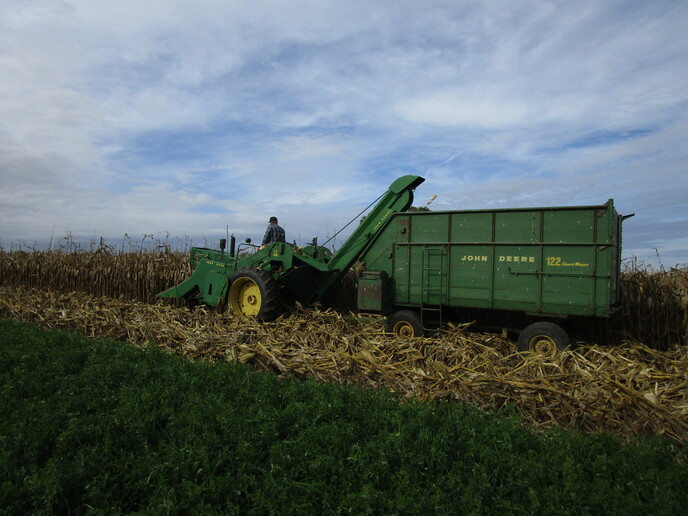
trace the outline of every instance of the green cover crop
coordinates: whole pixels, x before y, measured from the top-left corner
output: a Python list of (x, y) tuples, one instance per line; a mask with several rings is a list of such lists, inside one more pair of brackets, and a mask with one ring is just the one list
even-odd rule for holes
[(628, 444), (603, 434), (584, 434), (561, 431), (536, 434), (503, 412), (484, 413), (466, 404), (439, 402), (399, 402), (389, 393), (308, 381), (297, 381), (231, 364), (194, 363), (168, 354), (153, 346), (144, 351), (118, 342), (86, 339), (77, 335), (6, 321), (0, 321), (0, 406), (4, 407), (0, 428), (0, 507), (8, 514), (160, 513), (311, 514), (331, 513), (600, 514), (678, 514), (684, 511), (688, 482), (687, 453), (658, 438)]

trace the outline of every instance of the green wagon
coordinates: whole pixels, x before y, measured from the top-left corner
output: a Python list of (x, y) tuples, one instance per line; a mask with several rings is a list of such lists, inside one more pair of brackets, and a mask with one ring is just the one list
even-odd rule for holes
[(404, 212), (395, 214), (359, 258), (362, 266), (358, 287), (358, 307), (360, 311), (381, 313), (388, 316), (388, 330), (398, 335), (415, 335), (466, 315), (466, 309), (476, 309), (492, 318), (496, 314), (519, 314), (522, 322), (519, 343), (520, 349), (549, 353), (570, 345), (570, 337), (560, 324), (564, 319), (574, 317), (608, 317), (619, 308), (620, 288), (621, 225), (625, 217), (619, 215), (610, 199), (606, 204), (595, 206), (430, 212)]

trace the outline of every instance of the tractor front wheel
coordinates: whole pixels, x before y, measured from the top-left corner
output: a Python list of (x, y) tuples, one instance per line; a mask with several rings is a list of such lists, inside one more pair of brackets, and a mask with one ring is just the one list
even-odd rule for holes
[(259, 269), (254, 268), (240, 269), (230, 277), (230, 285), (228, 295), (228, 307), (231, 312), (246, 318), (255, 318), (263, 322), (273, 320), (279, 316), (281, 304), (279, 286), (275, 279), (267, 273)]
[(392, 315), (387, 322), (386, 329), (387, 333), (393, 334), (397, 337), (421, 337), (424, 333), (420, 318), (415, 312), (408, 310), (400, 310)]
[(571, 345), (571, 339), (564, 329), (555, 323), (547, 322), (536, 322), (525, 328), (521, 333), (518, 340), (518, 345), (519, 351), (548, 356), (554, 356), (557, 352), (562, 350)]

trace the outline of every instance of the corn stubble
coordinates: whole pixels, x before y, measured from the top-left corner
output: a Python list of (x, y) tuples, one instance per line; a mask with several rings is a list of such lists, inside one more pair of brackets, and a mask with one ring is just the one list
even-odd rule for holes
[(586, 431), (605, 431), (627, 438), (642, 437), (657, 433), (683, 443), (688, 441), (688, 347), (678, 346), (664, 352), (630, 340), (617, 347), (582, 346), (562, 353), (553, 359), (520, 355), (512, 342), (500, 335), (470, 332), (465, 324), (448, 328), (427, 338), (402, 340), (384, 334), (382, 318), (365, 323), (331, 310), (301, 309), (274, 322), (261, 324), (202, 307), (190, 308), (95, 296), (78, 292), (67, 293), (0, 287), (0, 314), (52, 328), (71, 329), (90, 336), (126, 340), (142, 346), (152, 342), (184, 357), (214, 361), (237, 361), (250, 364), (256, 369), (274, 371), (299, 378), (313, 377), (319, 380), (386, 388), (405, 398), (458, 400), (487, 408), (513, 405), (526, 421), (536, 427), (558, 426)]

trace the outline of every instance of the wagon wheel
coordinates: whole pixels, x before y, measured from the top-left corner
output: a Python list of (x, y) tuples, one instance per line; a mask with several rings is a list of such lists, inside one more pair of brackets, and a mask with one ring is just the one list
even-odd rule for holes
[(519, 350), (533, 354), (538, 354), (547, 356), (551, 356), (571, 345), (571, 339), (564, 329), (558, 325), (550, 322), (537, 322), (526, 327), (519, 336), (518, 343)]
[(395, 313), (388, 319), (386, 327), (387, 333), (393, 334), (397, 337), (419, 337), (423, 335), (423, 328), (419, 317), (415, 312), (408, 310), (402, 310)]
[(270, 321), (279, 316), (281, 304), (279, 286), (276, 280), (266, 272), (255, 268), (246, 268), (238, 271), (230, 277), (230, 285), (228, 295), (228, 307), (230, 311), (246, 318), (255, 318), (261, 321)]

